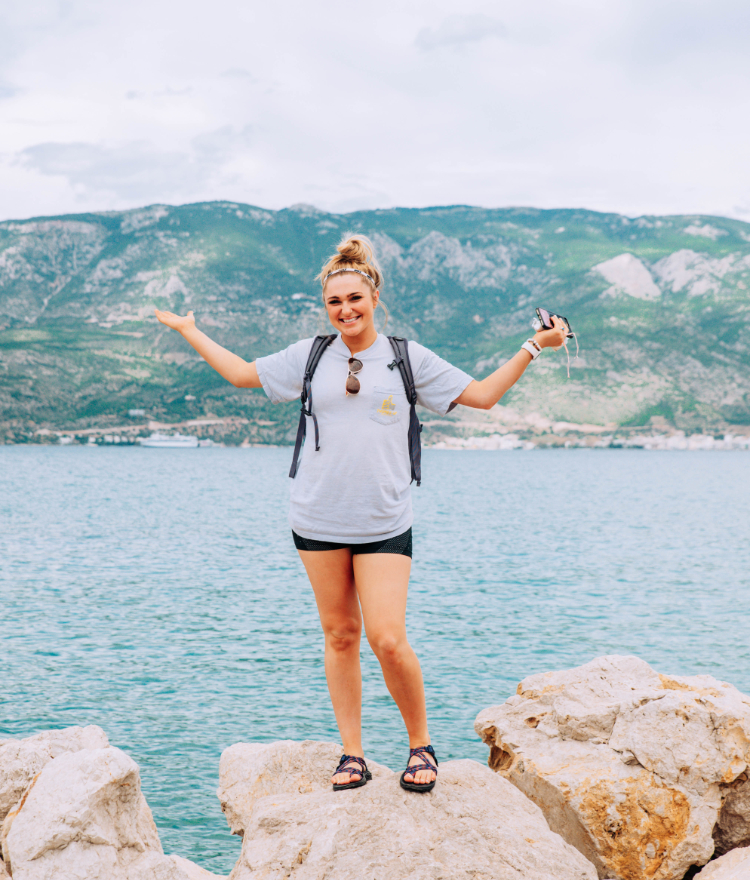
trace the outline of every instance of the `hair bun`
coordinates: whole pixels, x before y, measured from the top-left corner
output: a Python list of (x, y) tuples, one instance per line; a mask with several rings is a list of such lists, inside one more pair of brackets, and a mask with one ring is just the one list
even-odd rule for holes
[(363, 235), (352, 235), (342, 240), (337, 247), (337, 251), (345, 260), (357, 263), (367, 264), (371, 262), (374, 256), (373, 247), (369, 239)]
[(337, 247), (337, 253), (326, 262), (318, 276), (324, 288), (329, 274), (340, 269), (355, 269), (362, 272), (370, 278), (374, 289), (379, 289), (383, 283), (383, 276), (374, 254), (374, 248), (369, 238), (361, 234), (347, 234), (340, 242)]

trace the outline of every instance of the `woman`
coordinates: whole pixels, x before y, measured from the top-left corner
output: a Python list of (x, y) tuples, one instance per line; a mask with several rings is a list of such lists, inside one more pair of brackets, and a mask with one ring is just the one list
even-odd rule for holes
[[(332, 778), (334, 791), (365, 785), (369, 777), (361, 742), (361, 696), (360, 641), (363, 622), (368, 641), (380, 663), (387, 686), (401, 713), (409, 736), (410, 757), (400, 783), (406, 789), (425, 792), (434, 788), (438, 762), (430, 743), (421, 666), (407, 639), (405, 617), (412, 552), (411, 526), (410, 463), (407, 440), (409, 406), (399, 371), (392, 368), (394, 353), (387, 338), (376, 331), (374, 317), (380, 303), (382, 275), (366, 236), (347, 237), (320, 272), (325, 307), (332, 327), (339, 333), (320, 360), (311, 383), (321, 448), (311, 441), (305, 444), (299, 469), (291, 487), (290, 521), (294, 540), (314, 592), (325, 638), (325, 672), (344, 752)], [(536, 333), (514, 357), (485, 379), (477, 381), (417, 343), (409, 342), (409, 352), (419, 403), (442, 416), (457, 404), (489, 410), (511, 388), (542, 348), (560, 346), (565, 340), (564, 324), (556, 318), (554, 329)], [(180, 333), (210, 365), (237, 388), (262, 388), (273, 402), (299, 400), (312, 339), (301, 340), (282, 351), (249, 363), (217, 344), (196, 328), (192, 310), (185, 318), (156, 309), (157, 319)]]

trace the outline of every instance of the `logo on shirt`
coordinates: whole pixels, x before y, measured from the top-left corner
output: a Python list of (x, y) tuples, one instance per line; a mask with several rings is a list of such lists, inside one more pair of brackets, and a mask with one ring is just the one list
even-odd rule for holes
[(389, 416), (396, 416), (397, 412), (396, 407), (392, 399), (392, 395), (390, 395), (384, 399), (380, 407), (377, 411), (378, 414)]

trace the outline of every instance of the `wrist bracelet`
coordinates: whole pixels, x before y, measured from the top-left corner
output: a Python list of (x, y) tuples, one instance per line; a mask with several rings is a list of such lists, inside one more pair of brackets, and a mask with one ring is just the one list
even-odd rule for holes
[(540, 356), (542, 349), (534, 339), (529, 339), (521, 345), (521, 349), (527, 351), (531, 356), (533, 361)]

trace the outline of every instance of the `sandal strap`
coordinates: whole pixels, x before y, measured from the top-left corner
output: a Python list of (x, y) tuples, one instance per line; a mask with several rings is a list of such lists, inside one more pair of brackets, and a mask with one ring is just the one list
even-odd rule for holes
[(422, 770), (428, 770), (437, 773), (437, 768), (433, 765), (429, 763), (420, 763), (418, 764), (411, 764), (406, 767), (406, 772), (412, 775)]
[[(434, 772), (437, 776), (437, 768), (438, 760), (431, 745), (410, 749), (410, 759), (414, 756), (421, 758), (422, 762), (411, 765), (407, 764), (405, 772), (413, 776), (420, 771), (425, 770)], [(434, 760), (434, 764), (427, 759), (428, 754)], [(416, 783), (427, 785), (428, 783)]]
[[(427, 745), (427, 746), (410, 749), (410, 758), (415, 755), (416, 755), (429, 764), (429, 769), (437, 771), (438, 760), (433, 749), (432, 745)], [(434, 766), (428, 761), (427, 754), (434, 760)]]
[[(361, 780), (367, 771), (367, 766), (363, 758), (356, 756), (352, 756), (342, 755), (338, 766), (334, 772), (334, 776), (339, 773), (346, 772), (352, 775), (358, 775)], [(345, 766), (353, 763), (361, 765), (361, 770), (358, 766), (347, 767)]]

